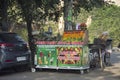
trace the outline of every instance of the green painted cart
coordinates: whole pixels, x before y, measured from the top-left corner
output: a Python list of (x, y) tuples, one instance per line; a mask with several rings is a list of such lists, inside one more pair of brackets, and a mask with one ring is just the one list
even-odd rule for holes
[(37, 41), (36, 44), (36, 48), (35, 63), (34, 61), (35, 65), (35, 69), (38, 68), (43, 69), (41, 68), (56, 69), (67, 69), (80, 70), (81, 74), (85, 73), (84, 72), (84, 70), (89, 71), (90, 66), (89, 63), (89, 51), (88, 44), (86, 44), (83, 40), (81, 41)]

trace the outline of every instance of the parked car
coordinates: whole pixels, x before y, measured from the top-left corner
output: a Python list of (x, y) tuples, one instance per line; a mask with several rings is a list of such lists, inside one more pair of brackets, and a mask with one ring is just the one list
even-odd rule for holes
[(18, 34), (9, 32), (0, 32), (0, 70), (4, 68), (10, 68), (23, 65), (29, 65), (30, 61), (30, 51), (27, 45), (27, 44)]

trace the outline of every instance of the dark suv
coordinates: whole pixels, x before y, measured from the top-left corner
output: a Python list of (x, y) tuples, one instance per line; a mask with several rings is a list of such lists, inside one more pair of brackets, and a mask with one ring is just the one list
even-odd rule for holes
[(0, 32), (0, 70), (4, 68), (8, 68), (22, 65), (29, 65), (30, 59), (30, 52), (28, 48), (27, 44), (18, 34), (9, 32)]

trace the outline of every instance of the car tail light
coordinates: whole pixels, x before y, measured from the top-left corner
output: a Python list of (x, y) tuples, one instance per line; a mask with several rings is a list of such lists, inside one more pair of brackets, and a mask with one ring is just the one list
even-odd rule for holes
[(6, 43), (0, 43), (0, 47), (4, 47), (2, 48), (7, 47), (14, 47), (14, 44)]
[(12, 62), (12, 60), (5, 60), (5, 62)]

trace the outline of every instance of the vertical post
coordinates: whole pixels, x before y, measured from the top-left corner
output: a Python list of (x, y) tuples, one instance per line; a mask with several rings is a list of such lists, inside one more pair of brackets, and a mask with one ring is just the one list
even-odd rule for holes
[(68, 30), (72, 30), (72, 10), (73, 0), (65, 0), (64, 3), (64, 18), (65, 24), (64, 22), (65, 28), (64, 26), (64, 31)]
[(104, 69), (103, 65), (102, 56), (102, 52), (100, 47), (99, 49), (99, 56), (100, 62), (100, 66), (102, 70)]

